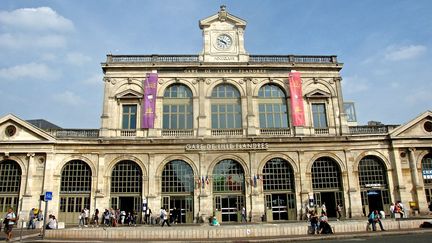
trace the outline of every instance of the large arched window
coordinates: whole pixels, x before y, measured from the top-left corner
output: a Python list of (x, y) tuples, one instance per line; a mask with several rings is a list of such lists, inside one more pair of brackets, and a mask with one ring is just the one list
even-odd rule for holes
[(292, 168), (288, 163), (288, 162), (280, 158), (273, 158), (267, 162), (263, 169), (263, 185), (264, 191), (272, 191), (276, 190), (287, 191), (292, 191), (295, 189), (294, 184), (294, 176)]
[(212, 89), (211, 102), (211, 113), (212, 129), (235, 129), (242, 128), (241, 107), (240, 93), (234, 86), (227, 84), (221, 84)]
[(193, 115), (192, 94), (191, 90), (187, 86), (180, 84), (175, 84), (170, 86), (165, 90), (163, 102), (163, 129), (192, 129), (193, 125)]
[(341, 177), (341, 173), (339, 167), (335, 161), (330, 158), (326, 157), (321, 157), (314, 162), (312, 168), (312, 183), (313, 189), (342, 189)]
[(288, 114), (287, 110), (286, 97), (284, 93), (280, 87), (276, 85), (272, 84), (268, 84), (261, 87), (258, 94), (259, 98), (259, 114), (260, 128), (288, 128)]
[(374, 185), (376, 187), (387, 187), (387, 183), (386, 168), (381, 160), (374, 156), (365, 156), (359, 163), (359, 179), (360, 187), (370, 187), (370, 185)]
[(219, 162), (215, 167), (213, 171), (213, 192), (244, 192), (244, 172), (242, 166), (237, 162), (233, 160), (227, 159)]
[(424, 185), (426, 197), (427, 201), (430, 202), (432, 201), (432, 153), (428, 153), (422, 160), (422, 174)]
[(194, 190), (194, 177), (192, 169), (190, 165), (185, 162), (181, 160), (175, 160), (166, 164), (163, 171), (162, 176), (162, 193), (177, 193), (181, 192), (181, 193), (185, 192), (192, 193)]
[(128, 161), (122, 161), (116, 164), (112, 172), (111, 179), (111, 193), (137, 193), (141, 194), (142, 190), (142, 172), (140, 167), (135, 162), (127, 160)]
[(84, 162), (80, 160), (74, 160), (69, 162), (63, 167), (62, 171), (61, 180), (60, 193), (90, 193), (91, 189), (91, 178), (92, 176), (90, 167)]
[(76, 214), (80, 212), (85, 208), (90, 209), (90, 199), (92, 176), (91, 169), (89, 165), (83, 161), (79, 160), (72, 160), (65, 165), (62, 169), (61, 175), (60, 192), (60, 206), (59, 219), (69, 224), (76, 223)]
[(10, 160), (5, 160), (0, 163), (0, 213), (8, 212), (7, 211), (10, 206), (15, 210), (17, 209), (21, 182), (22, 171), (18, 163), (14, 161)]

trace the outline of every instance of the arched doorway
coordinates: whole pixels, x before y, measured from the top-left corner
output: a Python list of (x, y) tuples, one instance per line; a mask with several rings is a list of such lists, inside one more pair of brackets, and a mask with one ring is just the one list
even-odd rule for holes
[(112, 171), (111, 178), (111, 202), (110, 207), (114, 209), (119, 209), (126, 212), (126, 215), (129, 211), (131, 213), (136, 212), (138, 217), (138, 223), (141, 219), (142, 193), (142, 178), (143, 174), (141, 169), (139, 165), (133, 161), (129, 160), (125, 160), (117, 163), (114, 167)]
[(194, 175), (191, 166), (182, 160), (174, 160), (166, 164), (162, 173), (162, 206), (168, 210), (170, 210), (171, 215), (176, 215), (178, 223), (193, 223), (193, 203), (194, 181)]
[(422, 174), (424, 185), (426, 197), (427, 202), (430, 203), (432, 200), (432, 153), (430, 153), (423, 157), (422, 162)]
[(3, 215), (8, 211), (8, 208), (12, 208), (16, 211), (18, 208), (20, 187), (21, 183), (22, 171), (18, 163), (12, 160), (5, 160), (0, 163), (0, 214)]
[(213, 184), (214, 206), (215, 214), (219, 221), (224, 222), (241, 222), (241, 210), (243, 206), (247, 209), (245, 203), (245, 186), (244, 171), (241, 165), (236, 161), (230, 159), (226, 159), (219, 162), (215, 167), (213, 171)]
[(370, 211), (375, 210), (379, 211), (384, 210), (388, 214), (390, 214), (389, 209), (391, 201), (389, 192), (388, 187), (388, 183), (387, 179), (386, 168), (384, 164), (378, 157), (374, 156), (367, 156), (362, 158), (358, 165), (359, 177), (359, 183), (360, 185), (363, 213), (366, 217)]
[(296, 211), (295, 192), (294, 175), (292, 167), (286, 160), (279, 158), (273, 158), (266, 163), (262, 171), (263, 177), (263, 188), (265, 196), (266, 216), (267, 221), (280, 220), (292, 220), (296, 219)]
[(336, 217), (336, 208), (338, 204), (343, 205), (343, 193), (341, 173), (340, 169), (337, 163), (332, 159), (328, 157), (321, 157), (314, 162), (311, 169), (312, 175), (312, 184), (314, 195), (315, 202), (318, 207), (325, 203), (328, 217)]
[(60, 221), (64, 221), (66, 225), (67, 224), (77, 224), (77, 216), (82, 209), (86, 208), (90, 210), (90, 204), (91, 182), (92, 175), (91, 170), (88, 164), (83, 161), (79, 160), (72, 160), (66, 164), (62, 169), (61, 176), (60, 195), (60, 208), (58, 217)]

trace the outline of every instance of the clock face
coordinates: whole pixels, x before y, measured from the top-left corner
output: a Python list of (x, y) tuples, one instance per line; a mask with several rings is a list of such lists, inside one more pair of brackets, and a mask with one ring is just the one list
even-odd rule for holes
[(228, 49), (232, 44), (232, 40), (230, 36), (226, 34), (220, 34), (216, 39), (216, 44), (217, 48), (222, 49)]

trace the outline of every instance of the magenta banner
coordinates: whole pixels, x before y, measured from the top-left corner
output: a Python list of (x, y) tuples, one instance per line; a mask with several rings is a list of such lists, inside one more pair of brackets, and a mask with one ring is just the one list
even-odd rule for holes
[(300, 74), (300, 72), (291, 72), (289, 75), (289, 80), (290, 96), (292, 115), (293, 122), (293, 126), (305, 126), (304, 108), (303, 104), (302, 85)]
[(142, 113), (142, 128), (154, 128), (155, 112), (156, 95), (157, 89), (158, 74), (156, 73), (148, 73), (146, 78), (143, 82), (144, 91), (144, 95), (142, 107), (143, 108)]

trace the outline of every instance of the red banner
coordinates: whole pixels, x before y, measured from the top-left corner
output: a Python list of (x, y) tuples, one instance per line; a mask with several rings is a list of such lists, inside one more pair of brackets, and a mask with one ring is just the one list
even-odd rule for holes
[(302, 86), (302, 82), (300, 76), (300, 72), (296, 72), (294, 71), (289, 74), (290, 102), (291, 100), (291, 109), (293, 124), (293, 126), (304, 126), (305, 124), (304, 109), (303, 103)]

